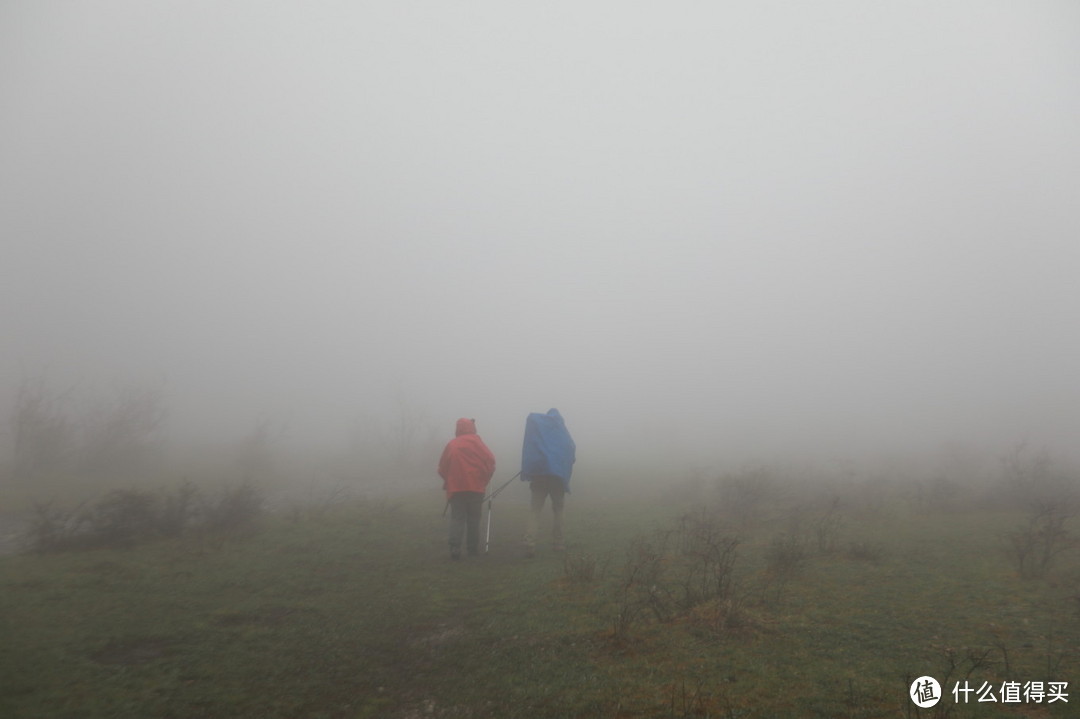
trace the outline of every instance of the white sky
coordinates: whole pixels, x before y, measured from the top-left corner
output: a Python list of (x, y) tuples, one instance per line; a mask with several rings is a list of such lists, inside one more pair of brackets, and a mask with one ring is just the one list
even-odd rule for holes
[(298, 431), (343, 436), (356, 418), (392, 412), (399, 393), (451, 436), (457, 416), (475, 417), (497, 452), (516, 453), (525, 414), (558, 406), (581, 447), (633, 453), (668, 448), (735, 453), (817, 449), (826, 452), (956, 441), (1035, 442), (1067, 453), (1080, 444), (1080, 8), (1077, 2), (546, 2), (65, 2), (0, 0), (0, 322), (4, 392), (29, 375), (86, 387), (166, 379), (175, 433), (243, 433), (261, 416), (287, 416)]

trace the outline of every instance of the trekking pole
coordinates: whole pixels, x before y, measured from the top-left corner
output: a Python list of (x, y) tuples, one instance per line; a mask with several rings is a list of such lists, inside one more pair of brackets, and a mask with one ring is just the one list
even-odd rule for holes
[(485, 555), (489, 551), (491, 527), (492, 500), (515, 479), (520, 476), (520, 472), (512, 477), (496, 490), (490, 494), (485, 498), (487, 502), (487, 517), (485, 543)]
[(489, 501), (499, 494), (504, 489), (515, 479), (521, 475), (521, 471), (509, 479), (502, 485), (496, 490), (490, 494), (484, 499), (487, 501)]

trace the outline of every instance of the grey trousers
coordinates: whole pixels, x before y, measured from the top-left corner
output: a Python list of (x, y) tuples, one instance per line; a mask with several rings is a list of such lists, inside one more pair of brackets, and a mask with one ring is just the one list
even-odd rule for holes
[(459, 554), (464, 536), (467, 551), (469, 555), (477, 555), (479, 546), (479, 532), (484, 494), (476, 492), (456, 492), (449, 497), (450, 509), (450, 515), (448, 541), (452, 553)]

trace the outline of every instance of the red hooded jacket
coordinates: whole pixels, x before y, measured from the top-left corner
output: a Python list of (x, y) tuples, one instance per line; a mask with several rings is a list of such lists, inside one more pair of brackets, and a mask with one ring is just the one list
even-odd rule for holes
[(444, 481), (443, 485), (448, 495), (466, 491), (483, 493), (495, 472), (495, 460), (493, 454), (476, 433), (475, 421), (462, 418), (457, 420), (456, 437), (446, 445), (439, 462), (438, 473)]

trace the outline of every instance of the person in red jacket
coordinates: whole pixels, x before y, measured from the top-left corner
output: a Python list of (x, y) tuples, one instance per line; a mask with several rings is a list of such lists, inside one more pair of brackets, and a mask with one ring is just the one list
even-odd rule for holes
[(441, 456), (438, 466), (438, 473), (442, 478), (451, 512), (449, 527), (449, 544), (452, 559), (460, 559), (463, 534), (468, 554), (475, 557), (478, 553), (479, 541), (479, 528), (485, 491), (495, 471), (495, 459), (493, 454), (477, 434), (475, 420), (462, 418), (457, 420), (456, 437), (447, 444)]

